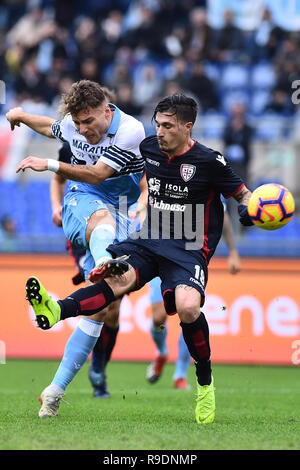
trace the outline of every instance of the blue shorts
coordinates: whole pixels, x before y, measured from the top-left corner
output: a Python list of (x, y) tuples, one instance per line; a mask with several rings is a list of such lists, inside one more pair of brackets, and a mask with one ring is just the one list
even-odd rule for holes
[(150, 281), (149, 286), (149, 295), (151, 304), (152, 304), (164, 301), (163, 300), (161, 290), (161, 279), (158, 277), (156, 277)]
[(199, 258), (195, 259), (195, 264), (191, 265), (190, 260), (185, 266), (183, 258), (181, 265), (170, 259), (170, 251), (168, 255), (168, 259), (153, 252), (149, 248), (149, 243), (145, 247), (140, 243), (136, 243), (131, 239), (107, 246), (107, 250), (115, 257), (126, 255), (130, 256), (128, 262), (136, 270), (137, 286), (135, 290), (139, 290), (147, 283), (158, 276), (161, 280), (161, 291), (165, 308), (167, 314), (172, 315), (176, 313), (175, 294), (175, 287), (181, 284), (188, 285), (193, 287), (201, 293), (201, 307), (204, 303), (205, 299), (205, 289), (207, 281), (207, 267), (205, 261), (199, 264)]
[[(104, 209), (112, 213), (112, 206), (104, 202), (94, 194), (90, 194), (73, 188), (64, 197), (62, 216), (62, 222), (65, 235), (75, 247), (81, 247), (86, 249), (86, 253), (83, 267), (86, 280), (90, 271), (96, 266), (86, 241), (86, 230), (88, 220), (92, 214), (98, 210)], [(129, 218), (118, 214), (116, 210), (113, 215), (115, 218), (117, 227), (116, 232), (116, 241), (124, 240), (128, 235), (128, 228)]]

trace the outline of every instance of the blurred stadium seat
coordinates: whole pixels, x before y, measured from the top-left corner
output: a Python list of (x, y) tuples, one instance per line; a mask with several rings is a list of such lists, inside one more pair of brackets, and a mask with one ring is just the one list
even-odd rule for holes
[(270, 90), (274, 86), (276, 81), (276, 77), (273, 65), (270, 63), (260, 63), (262, 64), (253, 65), (249, 75), (249, 84), (252, 88), (261, 90), (266, 89)]
[(261, 89), (254, 89), (250, 94), (249, 107), (249, 111), (250, 113), (255, 115), (259, 115), (263, 114), (264, 110), (270, 99), (270, 92), (269, 90)]
[[(145, 2), (149, 11), (144, 19), (137, 2), (120, 2), (131, 6), (130, 11), (124, 5), (124, 16), (121, 21), (120, 35), (115, 37), (106, 36), (102, 27), (103, 23), (109, 16), (109, 9), (102, 11), (100, 16), (84, 18), (89, 7), (81, 2), (72, 4), (73, 16), (66, 28), (56, 24), (58, 35), (47, 35), (35, 43), (32, 54), (21, 37), (22, 62), (18, 63), (16, 39), (7, 39), (12, 26), (25, 15), (23, 6), (15, 16), (11, 3), (24, 4), (31, 2), (2, 2), (0, 18), (4, 49), (0, 53), (0, 65), (6, 85), (6, 104), (0, 104), (4, 121), (5, 111), (19, 102), (29, 112), (56, 116), (63, 78), (67, 72), (69, 79), (93, 78), (89, 76), (79, 76), (82, 72), (79, 65), (84, 54), (97, 56), (98, 66), (94, 78), (114, 90), (118, 102), (118, 85), (124, 81), (128, 82), (132, 90), (132, 101), (138, 100), (142, 111), (140, 117), (145, 126), (146, 136), (155, 133), (151, 117), (152, 104), (166, 91), (167, 81), (174, 80), (184, 90), (189, 90), (193, 62), (201, 60), (207, 77), (213, 82), (218, 100), (214, 110), (199, 112), (193, 134), (219, 149), (224, 145), (223, 136), (225, 126), (230, 122), (232, 106), (238, 102), (246, 104), (247, 123), (253, 128), (251, 159), (256, 152), (257, 146), (261, 146), (258, 152), (270, 153), (273, 146), (282, 141), (291, 147), (291, 152), (298, 155), (300, 121), (299, 112), (289, 107), (288, 112), (266, 113), (265, 109), (279, 109), (272, 102), (272, 92), (284, 67), (280, 67), (284, 54), (297, 64), (299, 76), (299, 60), (291, 47), (294, 40), (297, 51), (297, 42), (288, 28), (284, 35), (289, 41), (289, 54), (283, 37), (277, 38), (277, 44), (266, 45), (262, 54), (258, 55), (252, 47), (244, 48), (240, 56), (219, 54), (223, 49), (205, 43), (205, 34), (198, 37), (191, 22), (191, 12), (199, 2), (192, 0), (187, 9), (182, 8), (183, 18), (175, 17), (178, 6), (181, 2)], [(0, 181), (0, 216), (12, 214), (16, 221), (23, 249), (35, 251), (49, 245), (48, 249), (64, 250), (64, 238), (62, 229), (55, 227), (51, 219), (51, 208), (49, 196), (49, 183), (35, 179), (29, 183)], [(257, 237), (265, 244), (266, 236), (276, 238), (277, 234), (246, 231), (241, 240), (242, 253), (248, 243), (247, 253), (251, 255), (252, 237)], [(154, 66), (155, 72), (149, 80), (157, 96), (146, 98), (142, 84), (149, 84), (143, 75), (145, 63)], [(256, 163), (253, 168), (253, 181), (260, 181), (263, 177), (261, 171), (267, 171), (273, 163), (265, 157), (263, 164)], [(32, 131), (30, 137), (30, 148), (41, 152), (42, 157), (47, 158), (47, 147), (40, 144), (40, 137)], [(16, 161), (7, 157), (8, 153), (5, 146), (11, 144), (4, 135), (0, 157), (0, 162), (10, 162), (11, 168), (10, 176), (14, 174)], [(170, 38), (170, 34), (182, 46), (180, 55), (167, 53), (166, 40)], [(298, 227), (294, 219), (280, 235), (294, 239)], [(55, 22), (55, 10), (60, 2), (41, 2), (47, 16), (46, 5), (54, 5), (50, 17)], [(271, 173), (280, 179), (280, 170), (273, 164)], [(206, 4), (209, 19), (213, 2), (200, 2)], [(36, 96), (38, 90), (31, 87), (32, 83), (42, 83), (39, 89), (40, 96)], [(282, 20), (282, 13), (276, 13), (272, 21)], [(16, 158), (21, 158), (28, 148), (24, 148)], [(169, 14), (164, 16), (165, 3), (167, 3)], [(57, 51), (62, 57), (52, 56), (51, 51)], [(287, 170), (284, 176), (287, 180), (292, 172)], [(297, 189), (295, 196), (299, 202), (300, 194)], [(80, 29), (86, 27), (92, 28), (90, 32)], [(201, 110), (201, 97), (194, 95), (199, 101)], [(294, 169), (296, 174), (299, 169), (298, 163)], [(265, 248), (271, 253), (269, 245)]]
[(203, 116), (201, 127), (201, 134), (202, 138), (209, 139), (222, 139), (223, 134), (226, 123), (226, 115), (212, 111), (207, 111)]
[(19, 242), (18, 251), (49, 251), (59, 251), (64, 250), (64, 237), (62, 229), (55, 226), (52, 222), (52, 214), (49, 193), (49, 182), (38, 182), (34, 181), (21, 186), (18, 182), (12, 182), (2, 181), (0, 184), (0, 198), (1, 202), (0, 211), (0, 218), (6, 215), (12, 216), (16, 224), (17, 234), (21, 237)]
[(289, 136), (291, 120), (290, 118), (275, 114), (271, 113), (263, 115), (257, 119), (256, 123), (255, 132), (255, 138), (261, 140), (270, 141), (274, 141), (285, 138)]
[(244, 88), (239, 89), (235, 88), (237, 89), (229, 89), (231, 90), (222, 89), (219, 96), (220, 100), (220, 105), (222, 112), (226, 114), (228, 116), (230, 116), (233, 105), (237, 103), (242, 103), (246, 106), (246, 110), (249, 106), (250, 100), (249, 92), (248, 89)]
[(249, 74), (248, 67), (244, 65), (233, 64), (229, 64), (224, 66), (221, 75), (221, 80), (220, 84), (221, 88), (230, 89), (243, 88), (247, 88), (249, 79)]

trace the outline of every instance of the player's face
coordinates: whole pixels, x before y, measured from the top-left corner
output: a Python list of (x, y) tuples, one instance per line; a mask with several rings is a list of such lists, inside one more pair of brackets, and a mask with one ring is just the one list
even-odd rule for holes
[(72, 118), (75, 125), (80, 134), (84, 136), (89, 143), (93, 145), (97, 144), (104, 136), (108, 129), (110, 125), (112, 117), (112, 111), (106, 103), (104, 103), (96, 108), (89, 108), (85, 110), (80, 111), (77, 115), (72, 115)]
[(190, 139), (190, 131), (193, 123), (183, 123), (179, 121), (176, 115), (172, 115), (167, 113), (162, 113), (158, 112), (155, 119), (156, 123), (156, 131), (160, 150), (166, 153), (170, 156), (179, 155), (185, 151)]

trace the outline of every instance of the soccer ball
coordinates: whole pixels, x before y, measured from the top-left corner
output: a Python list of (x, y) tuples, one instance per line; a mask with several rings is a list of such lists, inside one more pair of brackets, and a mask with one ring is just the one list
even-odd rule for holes
[(276, 230), (286, 225), (291, 219), (294, 213), (295, 207), (294, 199), (290, 191), (285, 187), (279, 184), (269, 183), (260, 186), (254, 190), (250, 198), (248, 206), (248, 213), (253, 223), (260, 228), (267, 230)]

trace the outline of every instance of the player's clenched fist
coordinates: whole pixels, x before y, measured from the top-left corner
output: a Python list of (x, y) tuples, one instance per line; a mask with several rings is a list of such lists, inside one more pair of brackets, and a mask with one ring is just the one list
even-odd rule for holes
[(61, 227), (62, 225), (62, 206), (60, 205), (53, 210), (52, 215), (52, 220), (54, 224), (58, 227)]
[(25, 171), (25, 169), (29, 168), (35, 171), (43, 171), (48, 170), (48, 161), (47, 159), (43, 159), (36, 157), (30, 156), (21, 161), (16, 171), (16, 173), (20, 172), (21, 170)]
[(23, 108), (21, 107), (15, 107), (8, 111), (6, 115), (7, 120), (9, 121), (11, 126), (11, 130), (14, 130), (14, 127), (17, 126), (19, 127), (20, 126), (21, 116), (23, 112)]

